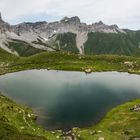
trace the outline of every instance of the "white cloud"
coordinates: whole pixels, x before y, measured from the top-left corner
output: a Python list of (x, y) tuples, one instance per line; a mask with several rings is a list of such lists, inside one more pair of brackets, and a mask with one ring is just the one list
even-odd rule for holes
[(25, 16), (29, 16), (37, 14), (42, 14), (46, 13), (47, 15), (54, 16), (62, 17), (65, 16), (79, 16), (82, 20), (83, 21), (91, 23), (91, 22), (95, 22), (99, 20), (103, 20), (104, 22), (108, 24), (112, 24), (114, 23), (118, 24), (122, 27), (140, 28), (139, 22), (140, 16), (139, 8), (140, 6), (140, 0), (35, 0), (0, 0), (0, 8), (2, 13), (7, 21), (12, 21), (20, 17)]

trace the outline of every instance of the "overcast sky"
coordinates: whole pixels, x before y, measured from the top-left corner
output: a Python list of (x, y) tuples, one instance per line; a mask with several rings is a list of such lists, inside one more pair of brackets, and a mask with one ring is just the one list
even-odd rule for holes
[(122, 28), (139, 29), (140, 29), (140, 0), (0, 0), (0, 10), (2, 14), (4, 20), (12, 24), (15, 24), (26, 21), (30, 21), (30, 22), (43, 20), (50, 21), (60, 20), (62, 17), (67, 16), (71, 17), (72, 16), (79, 16), (82, 22), (92, 23), (95, 22), (100, 21), (100, 20), (107, 24), (116, 24)]

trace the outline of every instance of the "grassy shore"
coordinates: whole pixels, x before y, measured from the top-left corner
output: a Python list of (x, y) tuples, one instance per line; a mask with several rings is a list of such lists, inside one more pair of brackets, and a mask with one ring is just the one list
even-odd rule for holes
[(24, 70), (33, 69), (49, 69), (58, 70), (77, 71), (83, 71), (90, 68), (93, 72), (110, 71), (116, 71), (133, 73), (140, 74), (140, 58), (138, 57), (119, 56), (115, 55), (101, 55), (87, 56), (83, 56), (75, 54), (63, 52), (47, 52), (28, 57), (20, 57), (12, 55), (0, 49), (0, 75), (7, 73)]
[(131, 140), (134, 138), (140, 138), (140, 111), (132, 111), (129, 109), (136, 105), (139, 105), (140, 103), (140, 99), (137, 100), (133, 101), (132, 101), (119, 106), (113, 109), (109, 112), (107, 114), (104, 119), (95, 126), (94, 126), (90, 128), (77, 131), (77, 135), (80, 135), (80, 138), (83, 140), (97, 140), (102, 137), (103, 138), (106, 140)]
[(0, 95), (0, 105), (1, 103), (0, 110), (0, 139), (3, 140), (26, 140), (24, 139), (33, 140), (54, 140), (58, 139), (59, 140), (67, 140), (71, 136), (70, 135), (74, 137), (78, 140), (97, 140), (101, 138), (104, 138), (104, 140), (131, 140), (134, 138), (140, 138), (140, 111), (133, 111), (129, 109), (133, 107), (136, 105), (140, 105), (140, 99), (126, 103), (117, 107), (113, 109), (109, 112), (107, 114), (102, 121), (95, 125), (89, 128), (79, 129), (81, 128), (73, 128), (71, 131), (69, 136), (62, 136), (62, 132), (60, 131), (49, 131), (45, 130), (40, 126), (35, 123), (36, 117), (32, 111), (32, 110), (23, 106), (19, 105), (2, 95)]
[(2, 95), (0, 95), (0, 140), (47, 140), (54, 140), (59, 139), (57, 140), (62, 140), (61, 133), (56, 131), (54, 132), (44, 130), (43, 128), (35, 123), (36, 117), (32, 111), (32, 110), (23, 106), (19, 105)]

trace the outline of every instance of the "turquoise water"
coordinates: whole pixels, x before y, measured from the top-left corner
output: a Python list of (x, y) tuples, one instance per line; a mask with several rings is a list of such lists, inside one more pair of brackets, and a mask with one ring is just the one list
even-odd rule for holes
[(108, 111), (113, 107), (117, 105), (136, 98), (140, 98), (140, 75), (131, 75), (127, 73), (112, 72), (108, 72), (94, 73), (87, 75), (81, 72), (70, 72), (58, 71), (36, 70), (28, 70), (30, 71), (25, 71), (3, 75), (4, 76), (0, 76), (0, 91), (4, 91), (5, 95), (17, 102), (32, 108), (38, 116), (37, 122), (44, 126), (48, 129), (69, 129), (73, 127), (86, 127), (98, 122), (105, 114)]

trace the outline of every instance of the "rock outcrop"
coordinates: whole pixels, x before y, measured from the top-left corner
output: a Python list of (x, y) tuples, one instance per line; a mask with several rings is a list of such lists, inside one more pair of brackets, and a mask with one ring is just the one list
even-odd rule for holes
[(9, 24), (3, 21), (1, 14), (0, 12), (0, 34), (5, 33), (5, 32), (10, 31), (11, 28)]

